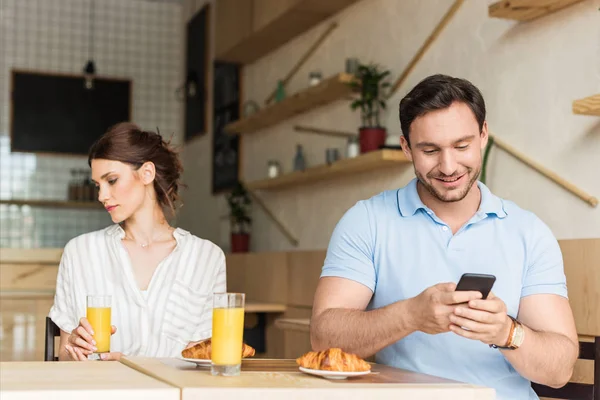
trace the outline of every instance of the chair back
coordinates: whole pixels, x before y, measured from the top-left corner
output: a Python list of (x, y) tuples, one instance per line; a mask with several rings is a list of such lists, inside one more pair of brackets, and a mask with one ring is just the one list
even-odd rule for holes
[(55, 338), (60, 336), (60, 328), (54, 323), (50, 317), (46, 317), (45, 340), (45, 346), (44, 361), (58, 361), (58, 358), (55, 354)]

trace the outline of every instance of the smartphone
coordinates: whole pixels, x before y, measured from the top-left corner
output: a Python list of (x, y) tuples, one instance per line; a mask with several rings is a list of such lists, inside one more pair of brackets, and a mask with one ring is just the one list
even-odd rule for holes
[(482, 294), (482, 298), (486, 299), (493, 286), (496, 279), (494, 275), (485, 274), (465, 273), (461, 277), (457, 285), (456, 291), (478, 291)]

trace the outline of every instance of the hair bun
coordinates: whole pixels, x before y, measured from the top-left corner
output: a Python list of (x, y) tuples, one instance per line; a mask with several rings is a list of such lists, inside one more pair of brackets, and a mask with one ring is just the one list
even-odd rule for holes
[(158, 203), (164, 208), (169, 208), (174, 214), (175, 204), (179, 199), (178, 189), (181, 185), (180, 180), (183, 169), (177, 153), (159, 133), (143, 130), (137, 125), (130, 122), (124, 122), (111, 127), (90, 149), (88, 160), (90, 166), (93, 159), (105, 159), (123, 162), (138, 168), (146, 162), (152, 162), (155, 166), (154, 188), (156, 192)]

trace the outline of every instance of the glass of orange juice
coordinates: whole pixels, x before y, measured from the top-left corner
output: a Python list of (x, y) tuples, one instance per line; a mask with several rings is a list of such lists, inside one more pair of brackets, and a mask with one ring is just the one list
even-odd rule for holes
[(101, 353), (110, 352), (111, 324), (111, 296), (101, 295), (87, 295), (87, 308), (86, 317), (92, 327), (94, 333), (93, 337), (96, 342), (97, 349), (96, 353)]
[(212, 375), (228, 376), (236, 376), (240, 374), (243, 342), (244, 316), (245, 293), (215, 293), (214, 298), (212, 328), (211, 359), (211, 371)]

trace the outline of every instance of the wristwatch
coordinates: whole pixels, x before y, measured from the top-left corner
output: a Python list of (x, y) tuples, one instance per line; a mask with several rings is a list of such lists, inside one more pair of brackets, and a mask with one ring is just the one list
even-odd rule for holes
[(523, 325), (517, 320), (513, 317), (509, 316), (512, 322), (510, 331), (509, 336), (507, 342), (504, 346), (498, 346), (491, 343), (490, 347), (499, 349), (510, 350), (518, 349), (522, 344), (524, 340), (525, 331)]

